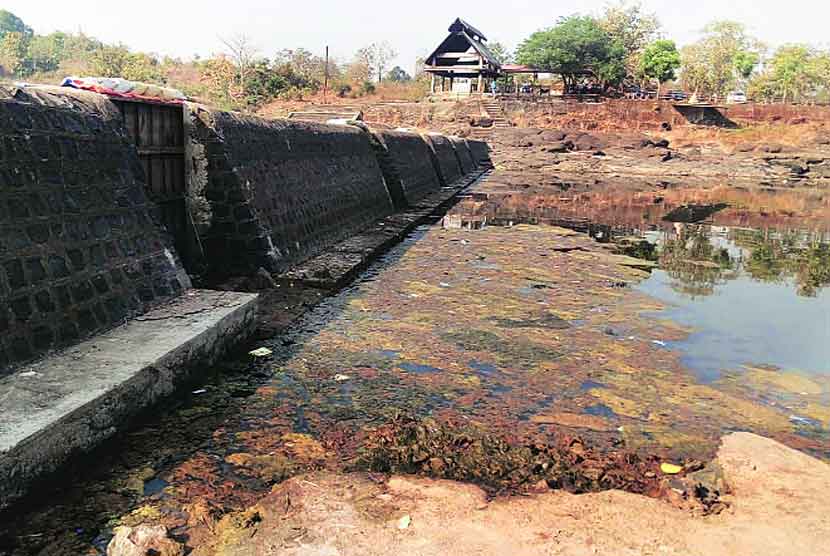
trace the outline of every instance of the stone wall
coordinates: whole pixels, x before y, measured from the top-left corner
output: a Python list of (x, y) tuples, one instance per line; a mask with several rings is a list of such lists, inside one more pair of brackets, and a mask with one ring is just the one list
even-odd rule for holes
[(478, 140), (468, 139), (467, 143), (474, 159), (478, 167), (492, 167), (492, 161), (490, 155), (490, 147), (486, 142)]
[(190, 284), (145, 194), (143, 172), (134, 147), (127, 140), (116, 109), (101, 96), (89, 94), (60, 95), (47, 92), (0, 88), (0, 377), (18, 364), (111, 328), (181, 294)]
[(433, 161), (437, 171), (441, 179), (442, 185), (449, 185), (458, 180), (462, 175), (462, 171), (458, 157), (452, 144), (448, 138), (444, 136), (430, 133), (424, 136), (429, 146), (434, 157)]
[(429, 147), (423, 138), (419, 135), (414, 133), (394, 131), (380, 131), (373, 134), (384, 145), (388, 153), (388, 164), (382, 164), (387, 184), (391, 187), (392, 183), (399, 182), (405, 201), (410, 205), (441, 188), (441, 182), (433, 163)]
[(226, 272), (250, 272), (262, 267), (274, 272), (280, 272), (366, 227), (376, 220), (393, 213), (394, 207), (367, 132), (353, 127), (282, 120), (270, 120), (218, 111), (200, 113), (195, 132), (206, 148), (208, 180), (203, 192), (211, 207), (211, 224), (203, 242), (208, 259), (214, 269)]
[(463, 173), (469, 173), (475, 171), (477, 165), (465, 139), (457, 137), (450, 137), (451, 142), (456, 151), (456, 154), (459, 160)]

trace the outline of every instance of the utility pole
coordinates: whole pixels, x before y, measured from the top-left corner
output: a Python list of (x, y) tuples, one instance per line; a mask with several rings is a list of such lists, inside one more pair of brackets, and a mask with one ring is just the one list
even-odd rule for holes
[(324, 104), (327, 104), (327, 93), (329, 77), (329, 47), (327, 44), (326, 49), (325, 58), (324, 81)]

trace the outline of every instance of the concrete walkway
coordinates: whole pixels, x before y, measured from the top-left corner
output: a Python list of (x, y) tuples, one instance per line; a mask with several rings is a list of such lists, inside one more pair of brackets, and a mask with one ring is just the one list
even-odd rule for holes
[(202, 366), (212, 364), (229, 347), (247, 337), (255, 323), (256, 294), (192, 290), (180, 298), (125, 325), (19, 370), (0, 382), (0, 508), (23, 495), (37, 478), (54, 471), (75, 453), (87, 451), (117, 432), (131, 416), (172, 392)]

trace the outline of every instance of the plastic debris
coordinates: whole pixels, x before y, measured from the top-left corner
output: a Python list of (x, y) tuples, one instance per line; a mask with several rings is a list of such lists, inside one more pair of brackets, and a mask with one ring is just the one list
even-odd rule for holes
[(199, 389), (197, 390), (192, 391), (192, 394), (197, 395), (208, 393), (206, 389)]
[(661, 471), (665, 474), (673, 475), (680, 473), (684, 467), (669, 463), (662, 463), (660, 467)]
[(398, 520), (397, 527), (399, 530), (403, 530), (408, 528), (411, 523), (411, 517), (407, 514), (402, 517)]
[(249, 352), (249, 356), (250, 355), (256, 358), (261, 358), (271, 356), (273, 351), (266, 347), (262, 347), (255, 350)]
[(351, 379), (351, 377), (347, 375), (342, 374), (338, 374), (334, 376), (334, 380), (338, 381), (339, 382), (343, 382)]
[(38, 376), (38, 373), (34, 371), (26, 371), (28, 372), (23, 372), (19, 373), (19, 376), (22, 377), (33, 377)]

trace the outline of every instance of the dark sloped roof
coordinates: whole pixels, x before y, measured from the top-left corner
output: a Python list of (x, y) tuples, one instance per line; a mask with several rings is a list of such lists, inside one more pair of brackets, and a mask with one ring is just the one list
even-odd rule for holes
[(484, 43), (486, 39), (481, 32), (459, 18), (449, 27), (450, 34), (426, 59), (427, 64), (436, 64), (438, 55), (453, 38), (457, 36), (463, 37), (473, 48), (477, 53), (483, 57), (486, 63), (499, 69), (501, 65), (493, 54)]
[(494, 55), (484, 43), (476, 40), (469, 35), (465, 32), (466, 33), (462, 33), (470, 42), (474, 49), (484, 58), (486, 62), (497, 67), (501, 65)]
[(476, 37), (483, 41), (488, 41), (487, 37), (476, 28), (461, 18), (457, 18), (451, 25), (448, 30), (449, 32), (454, 33), (465, 32), (469, 35)]

